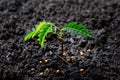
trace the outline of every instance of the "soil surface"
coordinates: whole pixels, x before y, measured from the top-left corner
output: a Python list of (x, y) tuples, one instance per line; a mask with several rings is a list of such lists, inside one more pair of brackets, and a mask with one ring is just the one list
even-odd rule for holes
[[(63, 80), (116, 80), (120, 80), (120, 0), (0, 0), (0, 80)], [(44, 47), (40, 47), (37, 41), (37, 37), (26, 42), (22, 39), (25, 35), (27, 29), (30, 29), (40, 21), (44, 20), (49, 21), (54, 23), (59, 26), (61, 26), (67, 22), (72, 21), (76, 21), (85, 25), (86, 25), (89, 30), (91, 30), (94, 36), (91, 38), (80, 38), (76, 36), (72, 36), (70, 33), (64, 32), (63, 36), (64, 40), (64, 55), (60, 55), (61, 51), (61, 43), (57, 40), (55, 35), (50, 35), (46, 40)]]

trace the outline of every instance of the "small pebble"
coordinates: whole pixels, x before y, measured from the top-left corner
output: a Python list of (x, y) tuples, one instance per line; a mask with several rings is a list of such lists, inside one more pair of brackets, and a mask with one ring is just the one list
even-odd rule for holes
[(39, 76), (43, 76), (44, 74), (45, 73), (41, 72), (40, 71)]
[(81, 51), (80, 54), (82, 57), (84, 55), (83, 51)]
[(51, 54), (54, 52), (50, 51), (48, 52)]
[(60, 70), (56, 70), (56, 73), (59, 74), (60, 72)]
[(85, 70), (82, 68), (81, 67), (80, 72), (83, 72)]
[(31, 71), (34, 72), (35, 70), (35, 68), (31, 68)]
[(91, 49), (88, 49), (87, 52), (91, 52)]
[(65, 57), (66, 55), (66, 53), (64, 53), (61, 55)]
[(38, 62), (41, 64), (44, 62), (40, 61)]
[(48, 62), (47, 58), (46, 60), (44, 60), (45, 63), (49, 63)]
[(67, 62), (70, 62), (71, 61), (69, 57), (67, 60)]
[(71, 56), (70, 58), (71, 60), (75, 60), (75, 56)]
[(50, 68), (46, 68), (45, 71), (48, 71), (49, 69)]

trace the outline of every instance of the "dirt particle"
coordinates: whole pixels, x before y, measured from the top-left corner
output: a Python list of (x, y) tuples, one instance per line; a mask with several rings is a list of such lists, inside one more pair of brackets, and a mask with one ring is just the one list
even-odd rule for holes
[(83, 56), (84, 54), (83, 50), (82, 52), (81, 50), (80, 55)]
[(67, 62), (70, 62), (72, 60), (69, 58), (67, 58)]
[(44, 60), (45, 63), (49, 63), (48, 62), (47, 58), (46, 60)]
[(80, 72), (84, 72), (84, 69), (82, 68), (81, 67)]
[(49, 71), (49, 68), (46, 68), (45, 71)]
[(35, 68), (31, 68), (31, 71), (34, 72), (35, 72)]
[(75, 56), (71, 56), (70, 58), (71, 60), (75, 60), (76, 59)]
[(45, 73), (41, 72), (40, 71), (39, 76), (43, 76), (44, 74)]
[(63, 53), (62, 56), (65, 57), (66, 57), (66, 53)]
[(56, 74), (59, 74), (60, 72), (60, 70), (56, 70)]
[(44, 62), (40, 61), (38, 62), (41, 64)]
[(91, 49), (88, 49), (87, 52), (91, 52)]

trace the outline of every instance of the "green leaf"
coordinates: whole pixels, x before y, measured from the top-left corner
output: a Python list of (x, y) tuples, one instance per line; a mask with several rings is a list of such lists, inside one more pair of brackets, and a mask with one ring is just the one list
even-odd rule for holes
[(85, 36), (92, 37), (92, 33), (87, 29), (82, 29), (81, 32), (82, 35)]
[(92, 34), (83, 24), (79, 24), (75, 22), (70, 22), (67, 24), (64, 25), (66, 26), (63, 26), (62, 30), (65, 30), (69, 32), (74, 35), (86, 36), (91, 37), (92, 35)]
[(64, 25), (66, 26), (63, 27), (68, 27), (69, 26), (73, 27), (78, 24), (76, 23), (78, 22), (70, 22)]
[(35, 28), (32, 28), (31, 32), (30, 30), (28, 30), (26, 36), (25, 34), (24, 41), (30, 40), (28, 39), (32, 38), (33, 35), (35, 31)]
[(44, 25), (43, 25), (38, 35), (39, 38), (38, 39), (40, 45), (43, 46), (44, 46), (45, 37), (49, 34), (48, 33), (52, 32), (51, 27), (53, 26), (50, 24), (46, 24)]
[(41, 22), (38, 24), (38, 26), (37, 24), (35, 28), (32, 28), (31, 32), (30, 30), (28, 30), (26, 36), (25, 34), (24, 40), (26, 41), (32, 38), (33, 38), (38, 35), (40, 30), (42, 26), (46, 24), (46, 22), (45, 21)]
[(49, 34), (47, 33), (56, 33), (56, 27), (53, 27), (54, 24), (53, 23), (42, 21), (44, 22), (40, 22), (38, 25), (37, 24), (35, 28), (32, 28), (31, 32), (30, 29), (25, 36), (24, 39), (26, 41), (30, 39), (36, 37), (34, 36), (38, 36), (38, 40), (40, 45), (43, 46), (44, 46), (45, 37)]
[(39, 32), (42, 26), (46, 24), (46, 22), (44, 21), (42, 22), (40, 22), (36, 27), (36, 29), (33, 35), (32, 36), (33, 39)]

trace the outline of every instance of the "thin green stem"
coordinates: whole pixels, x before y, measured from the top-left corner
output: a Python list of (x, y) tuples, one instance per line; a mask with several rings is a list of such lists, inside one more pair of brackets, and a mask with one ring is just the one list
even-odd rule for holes
[(62, 30), (53, 24), (51, 25), (56, 28), (59, 32), (59, 34), (55, 33), (58, 35), (59, 39), (59, 40), (61, 43), (61, 54), (63, 54), (63, 41), (64, 43), (62, 36)]

